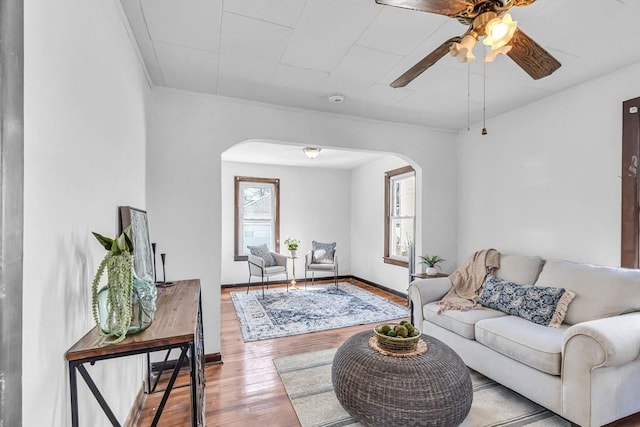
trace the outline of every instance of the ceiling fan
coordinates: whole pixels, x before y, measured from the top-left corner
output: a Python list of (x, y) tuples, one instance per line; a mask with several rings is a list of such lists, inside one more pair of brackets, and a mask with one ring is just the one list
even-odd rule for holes
[(558, 69), (561, 65), (555, 58), (517, 27), (517, 22), (512, 20), (508, 12), (513, 6), (528, 6), (537, 0), (374, 0), (379, 4), (444, 15), (456, 19), (461, 23), (470, 27), (463, 35), (450, 38), (390, 84), (394, 88), (405, 86), (438, 61), (448, 52), (463, 62), (472, 62), (475, 58), (472, 51), (479, 38), (483, 37), (483, 44), (491, 46), (491, 51), (485, 56), (485, 62), (491, 62), (500, 54), (506, 54), (535, 80), (548, 76)]

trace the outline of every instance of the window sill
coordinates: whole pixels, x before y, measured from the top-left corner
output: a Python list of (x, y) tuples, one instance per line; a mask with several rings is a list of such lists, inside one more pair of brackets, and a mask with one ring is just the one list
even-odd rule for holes
[(389, 257), (383, 257), (383, 260), (385, 264), (389, 264), (398, 266), (408, 268), (408, 262)]
[(248, 256), (246, 255), (234, 255), (234, 261), (246, 261), (248, 260)]

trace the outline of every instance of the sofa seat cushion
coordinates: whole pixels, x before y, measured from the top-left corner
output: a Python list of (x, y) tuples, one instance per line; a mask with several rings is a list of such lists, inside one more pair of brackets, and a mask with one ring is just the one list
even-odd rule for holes
[(515, 316), (502, 317), (477, 321), (475, 328), (476, 341), (504, 355), (534, 368), (552, 375), (561, 375), (561, 353), (563, 336), (565, 331), (569, 326), (564, 324), (559, 328), (549, 328)]
[[(423, 315), (424, 319), (455, 333), (471, 340), (475, 339), (475, 323), (481, 320), (507, 316), (503, 312), (489, 308), (485, 308), (481, 309), (464, 311), (456, 310), (447, 310), (440, 314), (437, 314), (441, 306), (434, 302), (423, 306)], [(428, 334), (428, 331), (421, 331), (424, 332)]]

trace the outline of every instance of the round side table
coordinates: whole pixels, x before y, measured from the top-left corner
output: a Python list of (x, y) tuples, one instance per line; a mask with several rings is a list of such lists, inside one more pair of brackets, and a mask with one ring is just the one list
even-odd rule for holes
[(336, 396), (346, 411), (365, 426), (405, 427), (414, 426), (431, 426), (435, 427), (458, 426), (470, 411), (473, 395), (470, 373), (462, 360), (453, 350), (439, 340), (423, 334), (421, 338), (427, 343), (427, 352), (419, 356), (405, 357), (385, 356), (370, 347), (368, 343), (373, 331), (364, 331), (351, 337), (337, 350), (332, 367), (332, 380)]
[(292, 269), (293, 277), (291, 281), (290, 282), (291, 289), (296, 290), (298, 290), (296, 279), (295, 266), (295, 262), (297, 258), (298, 260), (298, 256), (293, 256), (288, 256), (288, 258), (292, 260)]

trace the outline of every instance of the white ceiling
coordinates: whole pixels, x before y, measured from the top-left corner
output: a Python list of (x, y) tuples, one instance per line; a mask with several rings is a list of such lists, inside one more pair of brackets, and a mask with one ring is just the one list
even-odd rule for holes
[[(448, 55), (404, 88), (391, 89), (388, 84), (451, 36), (461, 35), (467, 29), (456, 20), (443, 16), (376, 4), (374, 0), (121, 0), (124, 9), (154, 85), (253, 100), (282, 105), (453, 130), (466, 129), (467, 125), (481, 122), (483, 114), (483, 63), (479, 60), (470, 65), (470, 78), (467, 67)], [(539, 0), (530, 6), (513, 8), (510, 13), (522, 29), (562, 63), (562, 67), (549, 77), (534, 81), (508, 57), (503, 56), (486, 66), (486, 114), (489, 118), (640, 60), (640, 0)], [(330, 103), (326, 97), (335, 91), (345, 94), (346, 100), (341, 104)], [(480, 42), (475, 51), (476, 56), (482, 57)]]

